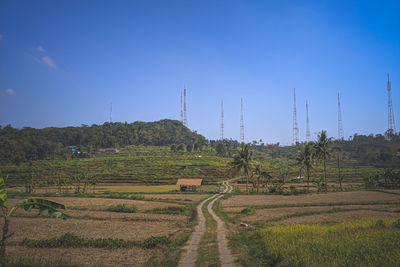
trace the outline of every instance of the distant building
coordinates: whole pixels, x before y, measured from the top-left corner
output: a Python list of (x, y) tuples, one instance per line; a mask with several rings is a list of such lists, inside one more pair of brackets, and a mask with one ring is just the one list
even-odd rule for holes
[(103, 153), (118, 153), (119, 151), (119, 149), (115, 148), (105, 148), (98, 150)]
[(78, 147), (76, 146), (67, 146), (66, 149), (67, 147), (68, 151), (73, 153), (74, 152), (78, 150)]
[(177, 184), (178, 185), (180, 186), (180, 191), (201, 191), (202, 179), (178, 179)]

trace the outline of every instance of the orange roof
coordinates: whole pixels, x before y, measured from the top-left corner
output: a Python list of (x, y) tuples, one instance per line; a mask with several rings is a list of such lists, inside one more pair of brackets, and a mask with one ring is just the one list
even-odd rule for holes
[(178, 179), (177, 184), (178, 185), (192, 186), (195, 185), (193, 186), (198, 186), (202, 184), (202, 179)]

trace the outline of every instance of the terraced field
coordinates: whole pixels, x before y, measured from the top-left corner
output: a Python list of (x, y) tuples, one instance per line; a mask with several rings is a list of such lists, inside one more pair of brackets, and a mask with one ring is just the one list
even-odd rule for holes
[[(295, 266), (320, 266), (324, 262), (331, 262), (331, 266), (357, 265), (362, 266), (395, 266), (399, 264), (400, 247), (396, 241), (400, 236), (400, 194), (395, 190), (387, 190), (387, 192), (379, 191), (363, 191), (318, 193), (303, 195), (236, 195), (222, 201), (219, 206), (219, 211), (229, 226), (230, 232), (230, 244), (240, 264), (247, 266), (272, 265)], [(245, 222), (249, 226), (243, 229), (239, 226)]]
[(97, 178), (99, 183), (103, 185), (131, 184), (138, 185), (171, 185), (175, 184), (178, 178), (203, 178), (206, 184), (214, 184), (224, 179), (227, 175), (227, 165), (229, 159), (216, 156), (214, 152), (207, 151), (197, 152), (172, 152), (169, 147), (151, 147), (133, 146), (123, 149), (120, 153), (112, 154), (99, 154), (87, 159), (49, 160), (34, 161), (31, 166), (28, 164), (23, 164), (19, 166), (11, 165), (0, 166), (0, 172), (8, 176), (8, 186), (24, 184), (24, 179), (28, 179), (33, 175), (35, 181), (37, 186), (45, 186), (56, 183), (57, 179), (69, 179), (76, 174), (86, 174), (89, 176)]
[[(163, 253), (171, 247), (178, 246), (186, 241), (191, 231), (190, 221), (191, 214), (184, 211), (203, 199), (207, 195), (193, 194), (178, 198), (179, 195), (155, 194), (147, 194), (145, 200), (94, 198), (60, 197), (48, 198), (66, 205), (70, 208), (66, 213), (71, 217), (65, 220), (42, 217), (35, 212), (26, 212), (20, 209), (12, 216), (10, 223), (10, 231), (15, 233), (9, 240), (9, 244), (7, 248), (7, 258), (11, 260), (26, 258), (48, 262), (57, 262), (61, 260), (70, 264), (78, 264), (82, 266), (140, 266), (151, 264), (162, 265)], [(109, 211), (108, 207), (123, 204), (127, 207), (136, 206), (138, 210), (136, 213), (118, 212)], [(16, 203), (19, 199), (9, 199), (10, 205)], [(176, 260), (180, 259), (179, 254), (175, 254)], [(173, 209), (178, 206), (183, 209)], [(158, 243), (159, 239), (165, 243)], [(153, 247), (154, 237), (156, 241)], [(64, 241), (56, 241), (57, 238)], [(90, 245), (84, 245), (90, 241)], [(178, 252), (173, 250), (172, 254)]]

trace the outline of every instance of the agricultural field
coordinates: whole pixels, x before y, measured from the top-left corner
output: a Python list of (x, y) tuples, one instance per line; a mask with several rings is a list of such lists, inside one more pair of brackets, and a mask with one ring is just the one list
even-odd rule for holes
[(8, 186), (16, 186), (23, 185), (32, 180), (35, 188), (57, 186), (61, 184), (68, 187), (79, 179), (81, 179), (82, 185), (85, 179), (92, 181), (93, 177), (97, 185), (103, 186), (128, 185), (175, 185), (178, 178), (202, 178), (206, 184), (215, 184), (227, 177), (228, 171), (227, 164), (231, 159), (216, 156), (214, 152), (210, 151), (182, 152), (172, 152), (169, 147), (165, 146), (161, 147), (145, 146), (131, 146), (121, 150), (119, 153), (111, 154), (105, 154), (97, 153), (89, 158), (79, 159), (51, 160), (38, 160), (28, 163), (21, 163), (20, 165), (4, 164), (0, 165), (0, 172), (3, 176), (8, 177), (7, 182)]
[[(316, 193), (301, 195), (247, 195), (243, 194), (227, 197), (217, 205), (216, 210), (229, 226), (230, 234), (230, 245), (240, 264), (244, 266), (276, 265), (281, 266), (319, 266), (328, 264), (330, 266), (396, 266), (400, 264), (400, 246), (398, 242), (400, 235), (400, 194), (395, 190), (385, 191), (363, 191)], [(239, 227), (240, 223), (245, 223), (249, 226), (245, 228)]]
[[(9, 231), (15, 234), (8, 240), (6, 256), (11, 261), (17, 261), (22, 258), (40, 262), (53, 263), (62, 262), (68, 265), (91, 266), (134, 266), (153, 265), (160, 266), (165, 259), (164, 254), (168, 253), (168, 260), (177, 261), (179, 257), (179, 249), (187, 239), (191, 232), (193, 223), (192, 208), (208, 195), (196, 194), (186, 195), (172, 194), (148, 194), (140, 200), (100, 198), (54, 197), (46, 198), (65, 205), (69, 208), (66, 214), (71, 217), (65, 220), (39, 216), (36, 211), (29, 212), (19, 210), (11, 217)], [(9, 200), (9, 205), (13, 206), (19, 199), (13, 198)]]

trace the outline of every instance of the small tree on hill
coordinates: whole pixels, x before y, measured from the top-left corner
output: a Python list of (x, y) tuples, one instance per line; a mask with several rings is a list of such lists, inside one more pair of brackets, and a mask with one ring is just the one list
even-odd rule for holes
[(314, 147), (315, 147), (315, 151), (316, 157), (320, 160), (322, 160), (324, 169), (324, 185), (323, 185), (326, 189), (327, 184), (326, 177), (326, 160), (327, 160), (332, 157), (332, 150), (330, 146), (331, 146), (332, 142), (332, 138), (328, 138), (326, 130), (322, 130), (318, 135), (318, 139)]
[(249, 148), (250, 147), (246, 144), (241, 146), (236, 155), (234, 155), (233, 160), (230, 164), (232, 168), (235, 173), (239, 173), (243, 172), (245, 174), (246, 180), (246, 191), (248, 194), (248, 188), (249, 176), (251, 167), (251, 163), (250, 162), (252, 157), (252, 153)]
[(309, 142), (304, 145), (304, 147), (299, 149), (298, 152), (297, 162), (300, 166), (301, 170), (305, 168), (306, 169), (307, 177), (307, 192), (309, 192), (310, 171), (312, 169), (313, 165), (314, 148), (312, 142)]

